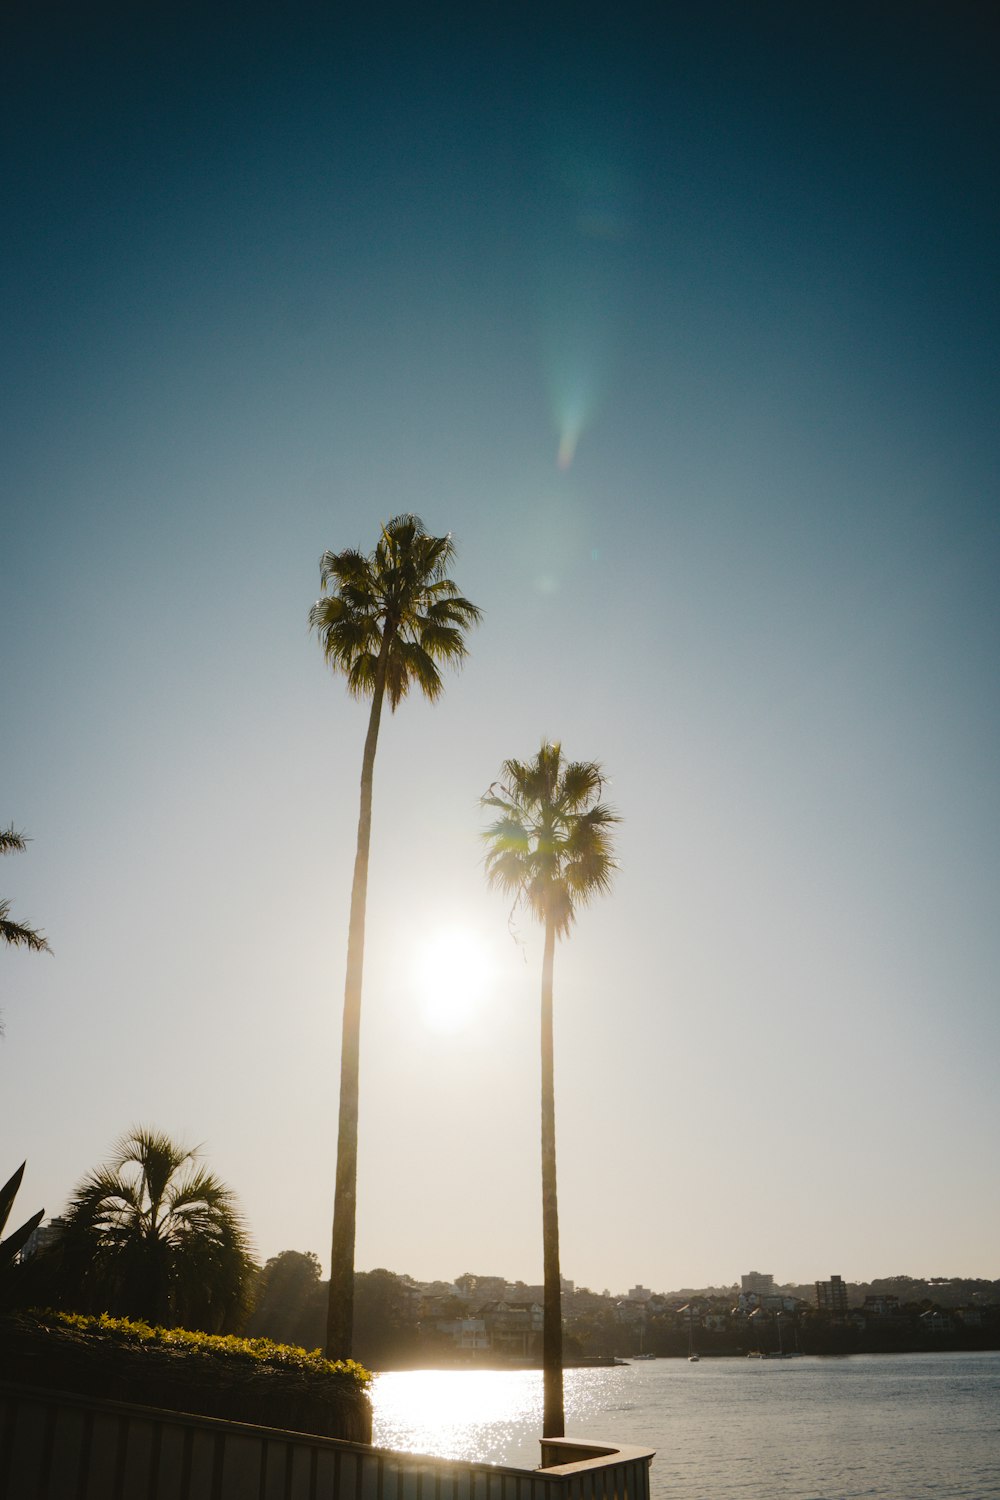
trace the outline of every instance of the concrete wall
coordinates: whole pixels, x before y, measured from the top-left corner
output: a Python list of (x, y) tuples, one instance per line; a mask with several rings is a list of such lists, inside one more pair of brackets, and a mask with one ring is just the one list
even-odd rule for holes
[(549, 1441), (544, 1446), (545, 1468), (534, 1471), (426, 1458), (332, 1440), (0, 1383), (0, 1500), (649, 1500), (648, 1470), (652, 1452), (570, 1441)]

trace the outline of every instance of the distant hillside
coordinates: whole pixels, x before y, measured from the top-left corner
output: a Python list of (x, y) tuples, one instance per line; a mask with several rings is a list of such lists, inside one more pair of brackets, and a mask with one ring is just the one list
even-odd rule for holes
[[(849, 1306), (862, 1306), (868, 1295), (895, 1296), (902, 1305), (930, 1301), (943, 1308), (952, 1308), (971, 1305), (1000, 1305), (1000, 1280), (953, 1278), (933, 1278), (925, 1280), (904, 1275), (875, 1278), (872, 1282), (847, 1283)], [(815, 1285), (811, 1284), (784, 1287), (780, 1288), (811, 1303), (815, 1300)]]

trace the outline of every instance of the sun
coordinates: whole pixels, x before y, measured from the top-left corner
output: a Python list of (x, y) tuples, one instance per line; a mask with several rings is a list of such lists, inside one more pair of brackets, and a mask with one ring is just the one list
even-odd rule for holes
[(490, 976), (490, 964), (488, 952), (482, 940), (468, 927), (446, 927), (429, 934), (418, 947), (415, 963), (415, 980), (421, 1012), (427, 1027), (440, 1033), (454, 1033), (465, 1029), (475, 1020), (484, 999)]

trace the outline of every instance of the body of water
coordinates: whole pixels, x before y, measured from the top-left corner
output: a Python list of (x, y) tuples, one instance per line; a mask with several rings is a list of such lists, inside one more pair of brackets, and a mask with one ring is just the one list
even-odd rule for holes
[[(611, 1368), (566, 1371), (566, 1434), (656, 1448), (650, 1479), (653, 1500), (987, 1500), (1000, 1500), (1000, 1353), (808, 1357), (781, 1361), (737, 1359), (655, 1360)], [(378, 1446), (531, 1468), (538, 1464), (542, 1403), (540, 1371), (431, 1371), (380, 1374), (374, 1386), (374, 1441)]]

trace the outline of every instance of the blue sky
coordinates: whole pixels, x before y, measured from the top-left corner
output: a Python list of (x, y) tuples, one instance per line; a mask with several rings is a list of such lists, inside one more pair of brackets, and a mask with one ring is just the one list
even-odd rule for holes
[[(298, 4), (285, 13), (103, 8), (75, 19), (24, 5), (12, 18), (0, 82), (5, 118), (3, 588), (6, 712), (0, 721), (1, 815), (33, 838), (0, 872), (18, 915), (46, 928), (55, 955), (1, 954), (0, 1122), (11, 1168), (28, 1156), (24, 1195), (54, 1212), (125, 1127), (142, 1120), (196, 1142), (241, 1195), (260, 1254), (328, 1247), (346, 919), (365, 713), (330, 675), (305, 627), (323, 549), (374, 545), (380, 520), (409, 509), (458, 541), (457, 582), (486, 612), (468, 663), (436, 708), (409, 702), (384, 726), (377, 771), (364, 1030), (358, 1263), (417, 1274), (540, 1276), (536, 1033), (539, 940), (481, 885), (477, 801), (507, 755), (528, 756), (544, 734), (605, 765), (623, 822), (615, 897), (586, 912), (557, 959), (557, 1064), (564, 1273), (598, 1289), (728, 1282), (755, 1266), (788, 1280), (894, 1273), (996, 1275), (998, 937), (996, 55), (978, 6), (710, 6), (686, 22), (589, 11), (340, 15)], [(445, 1034), (426, 1024), (422, 949), (445, 931), (465, 942), (469, 1011)]]

